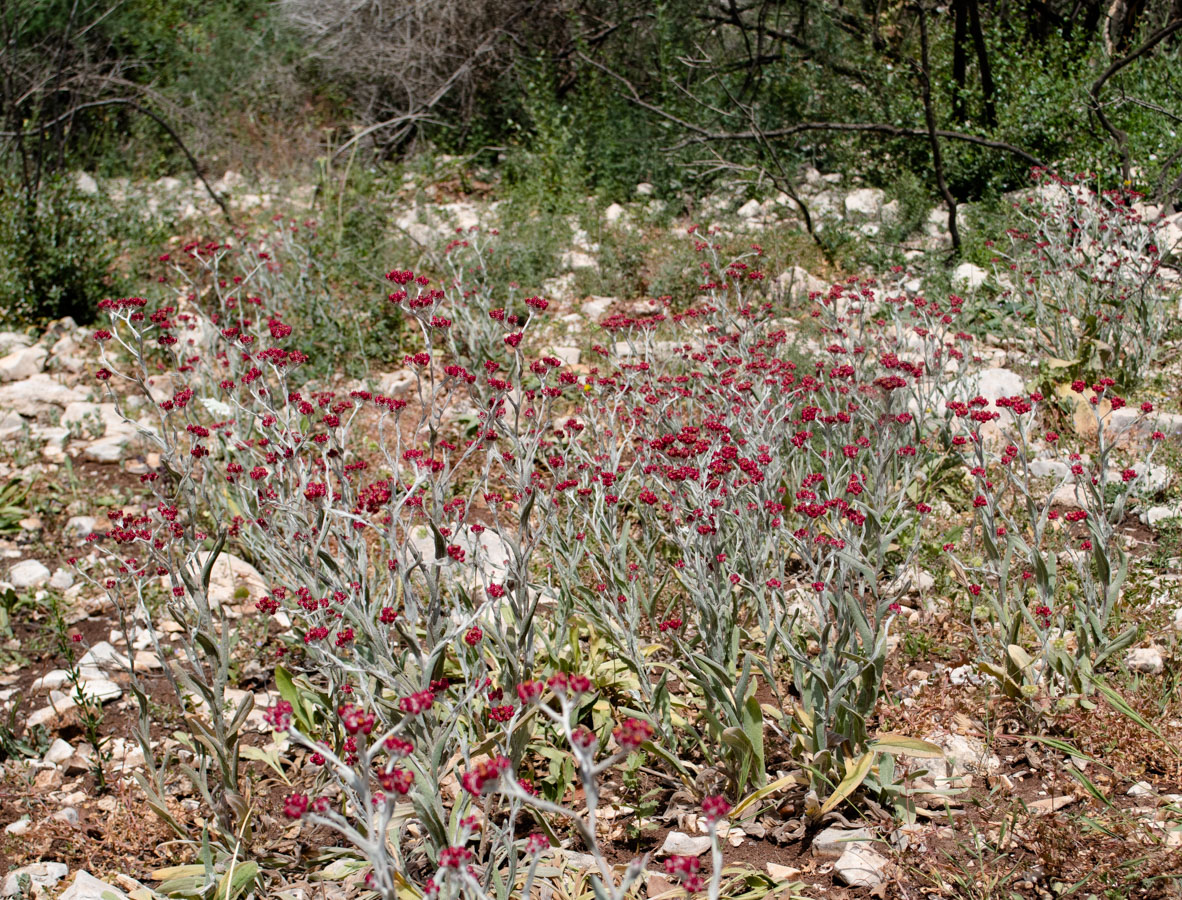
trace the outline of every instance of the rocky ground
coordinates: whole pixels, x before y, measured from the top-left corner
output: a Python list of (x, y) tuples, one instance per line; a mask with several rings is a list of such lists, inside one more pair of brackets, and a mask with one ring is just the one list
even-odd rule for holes
[[(1168, 439), (1124, 528), (1137, 565), (1128, 590), (1126, 620), (1140, 624), (1138, 642), (1119, 667), (1129, 702), (1155, 731), (1146, 731), (1104, 704), (1071, 724), (1081, 756), (1066, 758), (1027, 738), (959, 648), (954, 625), (922, 576), (915, 579), (910, 622), (890, 666), (889, 679), (902, 702), (884, 713), (884, 724), (931, 739), (946, 751), (934, 777), (963, 791), (915, 825), (885, 832), (854, 822), (806, 835), (732, 834), (728, 861), (777, 879), (799, 879), (809, 897), (1066, 896), (1073, 878), (1095, 896), (1178, 897), (1175, 875), (1182, 867), (1182, 699), (1177, 672), (1182, 610), (1182, 400), (1173, 388), (1182, 372), (1176, 327), (1155, 389)], [(77, 574), (117, 512), (142, 503), (140, 476), (160, 465), (140, 433), (152, 423), (123, 417), (95, 389), (96, 356), (90, 330), (65, 319), (36, 334), (0, 333), (0, 660), (0, 747), (5, 758), (0, 786), (0, 871), (7, 870), (3, 896), (28, 895), (88, 900), (155, 897), (165, 890), (195, 858), (148, 808), (135, 777), (149, 774), (132, 726), (139, 715), (124, 672), (129, 658), (160, 690), (152, 699), (151, 740), (184, 756), (172, 694), (149, 634), (130, 641), (100, 586)], [(261, 712), (278, 699), (267, 659), (278, 646), (267, 625), (251, 621), (267, 584), (248, 562), (224, 555), (212, 573), (216, 599), (243, 627), (232, 702), (252, 693), (246, 770), (260, 811), (254, 845), (273, 858), (278, 875), (266, 896), (304, 900), (352, 897), (363, 891), (347, 858), (333, 851), (325, 836), (300, 830), (279, 813), (289, 782), (302, 773), (271, 767), (272, 736)], [(543, 288), (562, 308), (552, 352), (577, 366), (604, 315), (623, 309), (643, 310), (643, 297), (580, 295), (581, 271), (597, 269), (604, 233), (634, 231), (654, 244), (654, 201), (643, 184), (634, 203), (606, 207), (597, 237), (577, 222), (559, 272)], [(843, 185), (841, 176), (809, 172), (804, 196), (820, 228), (843, 228), (871, 242), (898, 220), (899, 208), (877, 189)], [(415, 244), (428, 248), (458, 229), (495, 222), (496, 204), (417, 184), (411, 202), (391, 216), (394, 228)], [(786, 195), (761, 200), (708, 199), (694, 216), (754, 242), (799, 229), (800, 216)], [(313, 190), (247, 184), (230, 174), (216, 184), (241, 216), (307, 212)], [(96, 781), (96, 756), (53, 630), (56, 615), (88, 648), (77, 664), (86, 694), (99, 701), (105, 790)], [(993, 399), (1022, 391), (1036, 377), (1038, 361), (999, 341), (977, 390)], [(167, 206), (184, 225), (211, 215), (209, 199), (196, 187), (165, 179), (142, 194), (149, 215)], [(915, 263), (948, 244), (943, 213), (936, 209), (901, 246)], [(201, 803), (186, 779), (165, 772), (171, 814), (199, 834)], [(779, 289), (793, 294), (821, 290), (842, 273), (819, 266), (784, 266)], [(702, 836), (664, 827), (647, 839), (665, 852), (692, 853)], [(997, 274), (966, 262), (951, 271), (951, 283), (962, 292), (987, 288)], [(97, 183), (86, 175), (79, 187), (125, 197), (130, 185)], [(1161, 227), (1167, 243), (1182, 243), (1182, 214), (1175, 214)], [(655, 873), (647, 881), (647, 897), (659, 897), (674, 888)], [(395, 371), (372, 376), (389, 391), (409, 380)], [(180, 638), (164, 626), (156, 638), (165, 647)]]

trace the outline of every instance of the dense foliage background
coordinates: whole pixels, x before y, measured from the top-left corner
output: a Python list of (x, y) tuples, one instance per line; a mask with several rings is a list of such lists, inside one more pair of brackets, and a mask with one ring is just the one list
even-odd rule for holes
[[(395, 4), (352, 0), (210, 0), (199, 2), (52, 0), (0, 1), (0, 106), (4, 115), (0, 177), (0, 307), (22, 322), (69, 314), (85, 320), (112, 273), (111, 238), (131, 238), (128, 220), (74, 190), (71, 170), (142, 179), (237, 172), (317, 178), (343, 170), (350, 197), (383, 188), (395, 163), (445, 154), (462, 156), (465, 169), (491, 171), (499, 189), (523, 212), (568, 211), (593, 192), (605, 202), (629, 197), (638, 182), (648, 182), (676, 213), (718, 185), (791, 194), (804, 164), (861, 178), (894, 194), (915, 222), (934, 204), (987, 200), (1024, 183), (1031, 164), (1092, 173), (1099, 188), (1128, 182), (1158, 204), (1171, 205), (1182, 195), (1182, 64), (1182, 5), (1176, 0), (954, 0), (950, 3), (816, 0), (437, 0)], [(338, 234), (355, 251), (374, 219), (362, 211)]]

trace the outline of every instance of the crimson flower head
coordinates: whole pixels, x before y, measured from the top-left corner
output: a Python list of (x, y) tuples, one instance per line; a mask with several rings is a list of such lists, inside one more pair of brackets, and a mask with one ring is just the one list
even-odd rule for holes
[(474, 626), (469, 629), (464, 638), (465, 643), (474, 648), (483, 639), (483, 632), (478, 626)]
[(413, 772), (396, 767), (390, 771), (380, 773), (378, 777), (379, 784), (385, 790), (394, 792), (404, 796), (409, 792), (414, 780)]
[(702, 806), (703, 812), (708, 822), (715, 822), (726, 817), (732, 808), (728, 801), (720, 795), (707, 796), (703, 801)]
[(292, 793), (284, 800), (284, 814), (288, 817), (294, 819), (300, 819), (305, 813), (309, 804), (309, 799), (307, 795), (302, 793)]
[(285, 700), (280, 700), (264, 712), (264, 720), (277, 731), (287, 731), (291, 724), (293, 709), (292, 704)]
[(338, 710), (343, 726), (349, 735), (355, 735), (359, 733), (367, 735), (371, 733), (375, 722), (375, 715), (366, 711), (350, 703), (342, 705)]
[(634, 751), (653, 736), (654, 730), (652, 725), (646, 721), (635, 718), (628, 718), (613, 730), (613, 735), (620, 747), (629, 752)]
[(510, 766), (510, 760), (503, 755), (479, 762), (470, 770), (461, 775), (461, 783), (464, 789), (474, 796), (479, 796), (491, 789)]
[(446, 869), (454, 869), (458, 870), (467, 865), (473, 860), (473, 854), (471, 850), (464, 846), (454, 846), (445, 848), (439, 855), (439, 863), (441, 868)]
[(545, 688), (541, 681), (526, 681), (517, 685), (516, 690), (519, 699), (522, 703), (526, 703), (538, 700), (542, 695)]
[(667, 875), (679, 878), (695, 875), (699, 871), (700, 863), (698, 858), (691, 856), (671, 855), (664, 860), (664, 870)]
[(399, 700), (399, 708), (402, 712), (413, 715), (420, 714), (430, 709), (434, 702), (434, 692), (427, 690), (410, 695)]
[(409, 756), (415, 748), (411, 742), (396, 736), (390, 736), (385, 740), (384, 745), (386, 749), (392, 756), (399, 757)]
[(572, 741), (574, 745), (581, 749), (588, 750), (592, 749), (597, 743), (597, 737), (585, 726), (580, 725), (572, 731)]
[(580, 674), (569, 674), (562, 672), (557, 672), (547, 680), (547, 684), (555, 693), (575, 696), (592, 691), (593, 684), (587, 676)]

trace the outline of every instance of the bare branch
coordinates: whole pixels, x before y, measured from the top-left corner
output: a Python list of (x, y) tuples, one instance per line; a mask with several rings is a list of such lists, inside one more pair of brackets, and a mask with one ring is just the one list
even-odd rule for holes
[(1131, 180), (1131, 156), (1128, 146), (1128, 135), (1113, 124), (1105, 113), (1100, 102), (1100, 92), (1107, 81), (1123, 69), (1143, 56), (1168, 37), (1182, 28), (1182, 18), (1175, 18), (1151, 35), (1140, 47), (1123, 57), (1113, 61), (1110, 65), (1093, 83), (1089, 90), (1091, 109), (1104, 129), (1112, 139), (1121, 157), (1122, 176), (1125, 181)]
[[(695, 144), (714, 142), (766, 140), (783, 138), (802, 133), (821, 131), (880, 134), (893, 137), (930, 138), (927, 128), (910, 128), (883, 123), (803, 122), (777, 129), (716, 132), (681, 118), (654, 104), (645, 101), (632, 83), (623, 76), (580, 52), (577, 57), (616, 80), (628, 90), (628, 99), (636, 105), (680, 126), (692, 135), (663, 149), (673, 152)], [(1044, 162), (1032, 154), (1008, 142), (944, 129), (935, 129), (935, 135), (942, 139), (964, 142), (997, 150), (1016, 156), (1032, 166), (1047, 167)]]
[(86, 109), (113, 106), (125, 106), (152, 119), (164, 130), (184, 154), (194, 173), (202, 183), (209, 195), (219, 207), (229, 223), (233, 226), (233, 219), (224, 201), (213, 189), (205, 177), (198, 162), (178, 134), (166, 120), (151, 109), (143, 106), (133, 98), (120, 97), (91, 101), (77, 104), (55, 118), (19, 132), (10, 131), (0, 132), (0, 137), (18, 137), (24, 135), (33, 135), (53, 129), (58, 125), (73, 118), (77, 113)]

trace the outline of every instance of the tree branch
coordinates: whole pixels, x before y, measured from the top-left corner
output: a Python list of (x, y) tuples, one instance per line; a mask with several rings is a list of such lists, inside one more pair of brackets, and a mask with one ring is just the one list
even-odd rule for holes
[(0, 133), (1, 137), (15, 137), (47, 131), (70, 119), (78, 112), (85, 109), (119, 105), (128, 107), (152, 119), (166, 132), (184, 154), (193, 171), (205, 188), (209, 195), (219, 207), (227, 220), (232, 226), (234, 221), (224, 201), (213, 189), (202, 172), (199, 163), (176, 132), (165, 119), (150, 109), (143, 106), (132, 98), (108, 98), (101, 100), (89, 101), (75, 105), (59, 116), (20, 132), (10, 131)]
[(1140, 47), (1123, 57), (1113, 61), (1091, 86), (1089, 90), (1092, 111), (1104, 129), (1112, 139), (1121, 158), (1122, 176), (1126, 182), (1131, 180), (1131, 155), (1128, 149), (1128, 135), (1112, 123), (1104, 112), (1099, 97), (1101, 89), (1108, 80), (1130, 64), (1146, 54), (1156, 46), (1175, 32), (1182, 28), (1182, 17), (1171, 21), (1150, 36)]
[(958, 254), (960, 249), (960, 239), (957, 221), (957, 202), (946, 181), (938, 135), (930, 81), (930, 63), (927, 24), (927, 12), (924, 6), (924, 0), (920, 0), (917, 4), (919, 15), (919, 24), (921, 51), (919, 74), (925, 117), (932, 155), (933, 166), (939, 191), (944, 199), (948, 210), (948, 226), (951, 239), (953, 252)]
[[(663, 149), (673, 152), (694, 144), (731, 141), (747, 141), (781, 138), (812, 131), (857, 132), (873, 133), (896, 137), (930, 138), (927, 128), (911, 128), (881, 123), (803, 122), (782, 128), (756, 131), (715, 132), (674, 115), (642, 98), (632, 83), (618, 73), (579, 52), (578, 57), (616, 80), (628, 89), (630, 102), (678, 125), (693, 135)], [(942, 129), (935, 129), (938, 138), (968, 143), (1008, 153), (1018, 157), (1030, 165), (1044, 168), (1048, 165), (1032, 154), (1008, 142)]]

